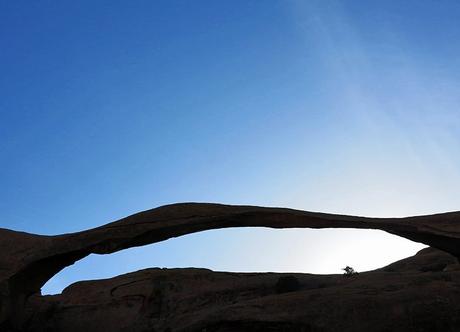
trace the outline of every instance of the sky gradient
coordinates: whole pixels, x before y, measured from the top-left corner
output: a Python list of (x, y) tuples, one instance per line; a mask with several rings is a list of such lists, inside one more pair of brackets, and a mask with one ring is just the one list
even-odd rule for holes
[[(459, 210), (460, 187), (460, 3), (456, 1), (269, 1), (4, 1), (0, 3), (0, 164), (0, 227), (42, 234), (66, 233), (91, 228), (158, 205), (188, 201), (288, 207), (314, 211), (369, 216), (404, 216)], [(347, 264), (359, 271), (375, 268), (414, 253), (423, 246), (379, 231), (351, 230), (274, 230), (250, 228), (203, 232), (107, 256), (93, 255), (58, 274), (44, 287), (44, 293), (55, 293), (76, 280), (106, 277), (151, 266), (172, 267), (192, 266), (235, 271), (287, 271), (337, 273)]]

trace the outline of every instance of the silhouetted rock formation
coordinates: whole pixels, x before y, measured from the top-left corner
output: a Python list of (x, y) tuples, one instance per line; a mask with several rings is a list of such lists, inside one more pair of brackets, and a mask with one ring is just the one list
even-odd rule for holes
[[(148, 269), (104, 280), (79, 282), (68, 287), (60, 295), (31, 297), (27, 304), (27, 324), (22, 327), (26, 331), (200, 331), (375, 331), (458, 331), (460, 327), (460, 272), (455, 257), (429, 247), (398, 266), (402, 269), (385, 272), (387, 268), (360, 274), (352, 278), (345, 278), (341, 275), (284, 274), (274, 273), (237, 273), (215, 272), (203, 269)], [(451, 271), (423, 272), (425, 266), (431, 265), (433, 260), (448, 262)]]
[[(353, 319), (365, 320), (355, 323), (363, 330), (378, 330), (373, 324), (381, 325), (377, 319), (395, 319), (399, 317), (418, 317), (422, 320), (442, 313), (438, 309), (442, 307), (446, 316), (437, 316), (437, 324), (446, 324), (448, 316), (451, 323), (442, 327), (458, 326), (459, 279), (454, 257), (439, 251), (430, 251), (421, 256), (430, 256), (433, 261), (430, 265), (418, 257), (395, 263), (383, 270), (361, 274), (356, 278), (329, 276), (295, 275), (299, 280), (300, 288), (284, 294), (276, 294), (276, 280), (283, 276), (279, 274), (242, 274), (220, 273), (203, 270), (146, 270), (103, 281), (77, 283), (56, 297), (40, 296), (40, 288), (54, 275), (64, 268), (92, 253), (105, 254), (132, 247), (158, 242), (173, 237), (209, 229), (256, 226), (278, 228), (356, 228), (379, 229), (443, 250), (455, 256), (460, 257), (460, 212), (406, 218), (368, 218), (316, 213), (288, 209), (189, 203), (165, 206), (139, 213), (104, 226), (82, 232), (53, 236), (43, 236), (0, 229), (0, 325), (3, 329), (89, 331), (105, 328), (109, 330), (152, 331), (198, 331), (263, 330), (270, 326), (281, 331), (357, 331), (351, 324)], [(367, 312), (373, 319), (367, 320), (355, 312)], [(307, 285), (318, 285), (313, 292), (304, 292)], [(332, 319), (340, 324), (331, 329), (327, 323)], [(250, 292), (244, 285), (254, 282)], [(225, 294), (212, 298), (214, 292)], [(410, 265), (415, 271), (404, 271)], [(428, 307), (439, 308), (434, 311), (427, 311)], [(415, 328), (418, 323), (412, 322), (410, 328)], [(116, 326), (110, 325), (113, 317)], [(409, 303), (418, 303), (416, 307)]]

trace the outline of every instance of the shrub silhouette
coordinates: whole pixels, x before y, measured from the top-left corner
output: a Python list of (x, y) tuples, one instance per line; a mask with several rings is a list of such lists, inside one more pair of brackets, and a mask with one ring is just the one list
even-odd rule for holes
[(342, 269), (342, 270), (346, 271), (344, 272), (344, 276), (350, 277), (351, 276), (357, 275), (359, 273), (355, 271), (352, 267), (348, 266), (346, 266), (346, 267)]

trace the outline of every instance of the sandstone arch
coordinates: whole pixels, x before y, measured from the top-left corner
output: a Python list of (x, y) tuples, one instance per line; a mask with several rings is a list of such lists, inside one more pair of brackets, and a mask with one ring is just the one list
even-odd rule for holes
[(233, 227), (310, 228), (345, 228), (378, 229), (443, 250), (460, 258), (460, 212), (455, 212), (424, 216), (401, 218), (371, 218), (320, 213), (281, 208), (272, 208), (249, 206), (237, 206), (203, 203), (180, 203), (160, 207), (133, 215), (97, 228), (75, 233), (52, 236), (44, 236), (0, 229), (0, 326), (13, 325), (21, 321), (22, 313), (25, 302), (30, 295), (37, 293), (47, 280), (64, 268), (92, 253), (106, 254), (132, 247), (155, 243), (174, 237), (205, 230)]

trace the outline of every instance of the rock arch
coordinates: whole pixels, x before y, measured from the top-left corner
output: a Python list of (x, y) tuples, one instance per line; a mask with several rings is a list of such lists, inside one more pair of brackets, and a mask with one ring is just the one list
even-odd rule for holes
[(141, 246), (162, 241), (174, 237), (206, 230), (233, 227), (309, 228), (343, 228), (378, 229), (443, 250), (459, 258), (460, 254), (460, 212), (454, 212), (424, 216), (401, 218), (370, 218), (311, 212), (282, 208), (275, 208), (248, 206), (238, 206), (204, 203), (180, 203), (160, 207), (135, 214), (103, 226), (81, 232), (52, 236), (45, 236), (0, 229), (0, 326), (17, 325), (21, 322), (25, 303), (28, 297), (39, 292), (41, 287), (53, 276), (64, 268), (87, 256), (92, 253), (107, 254), (132, 247)]

